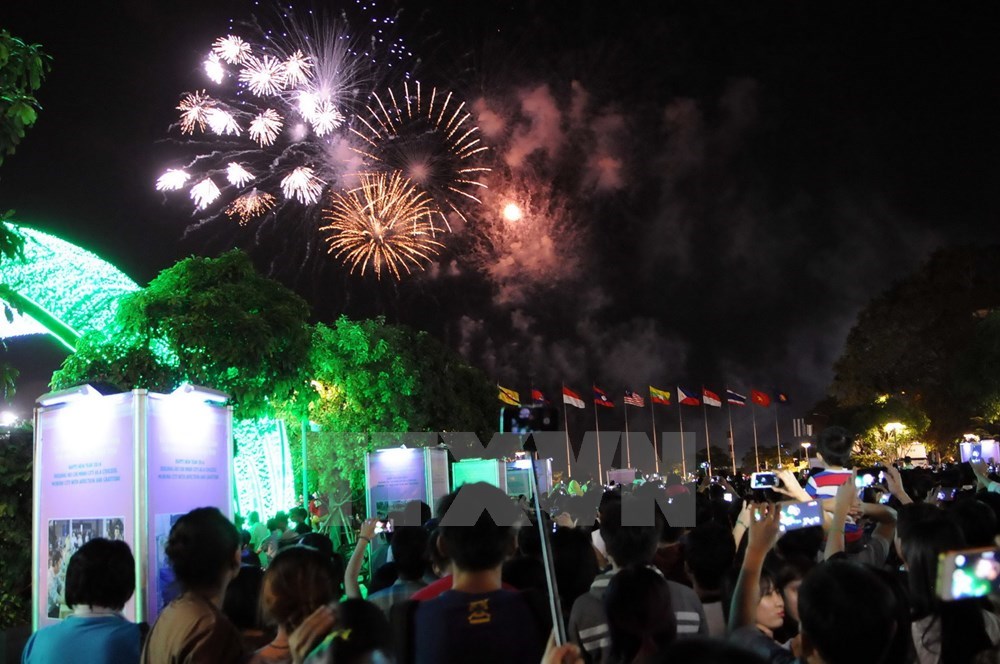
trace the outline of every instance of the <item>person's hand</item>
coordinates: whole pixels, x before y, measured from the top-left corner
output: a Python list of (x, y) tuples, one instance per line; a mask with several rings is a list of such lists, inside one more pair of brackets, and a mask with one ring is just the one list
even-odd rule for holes
[(969, 464), (972, 470), (979, 479), (983, 480), (987, 480), (988, 476), (988, 467), (985, 461), (978, 459), (980, 460), (970, 461)]
[(359, 538), (366, 538), (369, 542), (373, 540), (378, 522), (378, 518), (369, 518), (362, 523), (359, 534)]
[(583, 664), (584, 660), (582, 659), (579, 647), (575, 643), (569, 642), (557, 647), (555, 645), (554, 633), (551, 632), (540, 664)]
[(935, 485), (932, 490), (925, 500), (925, 503), (933, 505), (939, 505), (940, 502), (938, 497), (940, 492), (942, 489), (942, 485)]
[(336, 615), (334, 609), (326, 604), (313, 612), (289, 635), (288, 640), (290, 652), (294, 664), (301, 664), (309, 654), (332, 629), (336, 623)]
[(780, 531), (780, 505), (766, 502), (754, 504), (751, 510), (747, 556), (753, 552), (763, 557), (771, 549), (778, 538)]
[(576, 519), (574, 519), (572, 515), (566, 512), (562, 512), (557, 516), (555, 517), (554, 521), (558, 526), (568, 528), (572, 528), (576, 527)]
[(895, 466), (889, 465), (884, 470), (886, 485), (890, 493), (898, 498), (901, 494), (905, 494), (899, 470)]

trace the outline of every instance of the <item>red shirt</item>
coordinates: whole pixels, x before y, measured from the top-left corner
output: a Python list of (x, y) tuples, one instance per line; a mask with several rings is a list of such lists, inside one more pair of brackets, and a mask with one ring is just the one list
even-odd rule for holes
[[(420, 601), (432, 599), (437, 597), (447, 591), (452, 589), (453, 581), (452, 575), (447, 575), (428, 585), (414, 593), (410, 599)], [(515, 590), (517, 589), (504, 582), (501, 587), (506, 590)]]

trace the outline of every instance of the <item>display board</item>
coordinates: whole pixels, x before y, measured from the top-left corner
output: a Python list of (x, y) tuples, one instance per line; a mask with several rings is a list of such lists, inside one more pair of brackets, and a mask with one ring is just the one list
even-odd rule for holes
[(507, 492), (507, 475), (502, 461), (494, 459), (466, 459), (452, 464), (452, 490), (456, 490), (464, 484), (470, 483), (483, 482), (499, 488), (503, 491)]
[(1000, 447), (996, 440), (986, 439), (985, 440), (964, 442), (960, 443), (960, 453), (962, 462), (968, 462), (974, 460), (981, 460), (988, 463), (1000, 463)]
[(615, 469), (607, 471), (608, 483), (614, 482), (617, 484), (629, 485), (633, 483), (637, 476), (637, 471), (634, 469)]
[(215, 506), (232, 518), (232, 455), (231, 410), (222, 404), (228, 397), (215, 391), (187, 386), (169, 395), (151, 394), (143, 390), (104, 396), (88, 385), (40, 396), (35, 411), (35, 439), (33, 509), (33, 629), (56, 623), (71, 612), (64, 602), (65, 570), (72, 552), (96, 536), (128, 542), (136, 559), (136, 592), (122, 613), (131, 620), (153, 622), (172, 578), (161, 551), (170, 527), (178, 517), (196, 507)]
[(407, 503), (415, 500), (424, 502), (433, 509), (439, 499), (449, 492), (447, 450), (434, 448), (410, 448), (400, 447), (380, 449), (365, 454), (367, 517), (386, 517), (390, 512), (401, 511)]

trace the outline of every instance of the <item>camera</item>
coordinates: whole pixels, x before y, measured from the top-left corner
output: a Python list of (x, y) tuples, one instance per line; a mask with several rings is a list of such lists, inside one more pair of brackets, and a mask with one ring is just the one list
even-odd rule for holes
[(945, 600), (956, 600), (968, 598), (982, 597), (991, 594), (1000, 593), (1000, 548), (980, 548), (949, 552), (940, 555), (937, 579), (937, 595)]
[(768, 489), (781, 486), (781, 482), (776, 473), (772, 472), (756, 472), (751, 474), (751, 478), (750, 489)]

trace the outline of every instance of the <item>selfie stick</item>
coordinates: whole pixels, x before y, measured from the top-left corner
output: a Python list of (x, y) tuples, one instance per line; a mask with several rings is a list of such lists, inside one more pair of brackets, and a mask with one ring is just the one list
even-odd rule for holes
[(541, 550), (549, 597), (549, 605), (554, 631), (555, 645), (560, 646), (567, 642), (566, 628), (563, 618), (562, 608), (559, 597), (553, 557), (552, 553), (549, 528), (545, 527), (540, 501), (540, 495), (534, 454), (529, 453), (531, 464), (531, 487), (533, 495), (534, 509), (540, 536)]

